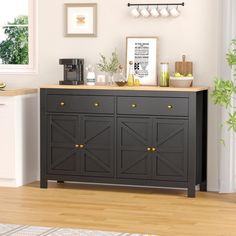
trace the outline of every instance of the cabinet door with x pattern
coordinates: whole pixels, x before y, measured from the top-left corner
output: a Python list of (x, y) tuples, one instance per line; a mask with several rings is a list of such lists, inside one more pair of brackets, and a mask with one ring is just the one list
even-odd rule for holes
[(97, 176), (110, 177), (114, 176), (114, 117), (96, 116), (86, 115), (82, 115), (80, 121), (80, 123), (82, 128), (80, 134), (81, 135), (80, 139), (83, 146), (81, 153), (81, 171), (82, 175), (89, 176)]
[(187, 157), (188, 137), (187, 139), (188, 121), (186, 120), (182, 120), (174, 119), (176, 120), (166, 119), (154, 119), (153, 124), (153, 138), (154, 142), (153, 145), (156, 149), (153, 155), (153, 178), (158, 180), (181, 181), (187, 181)]
[(151, 175), (151, 157), (152, 153), (150, 152), (151, 148), (150, 146), (152, 138), (152, 120), (149, 118), (130, 118), (118, 118), (117, 153), (117, 165), (118, 177), (121, 178), (146, 179), (150, 179)]
[(75, 116), (69, 115), (50, 115), (48, 117), (47, 130), (48, 134), (47, 147), (48, 151), (47, 152), (48, 157), (47, 160), (47, 172), (50, 174), (77, 175), (80, 166), (79, 161), (78, 142), (79, 144), (79, 131), (78, 133), (79, 127), (78, 116), (74, 115)]

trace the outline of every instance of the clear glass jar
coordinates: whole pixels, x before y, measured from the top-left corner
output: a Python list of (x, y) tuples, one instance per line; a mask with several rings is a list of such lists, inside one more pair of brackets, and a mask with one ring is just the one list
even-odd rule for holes
[(159, 86), (164, 87), (169, 87), (169, 63), (165, 62), (162, 62), (161, 65), (160, 72), (161, 70), (159, 81)]
[(117, 73), (115, 74), (114, 75), (114, 82), (119, 86), (123, 86), (127, 84), (127, 81), (125, 76), (124, 75), (123, 67), (120, 65)]

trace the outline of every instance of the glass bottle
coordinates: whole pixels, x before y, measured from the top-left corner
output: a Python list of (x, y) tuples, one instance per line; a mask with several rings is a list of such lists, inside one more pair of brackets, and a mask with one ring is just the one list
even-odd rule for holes
[(128, 86), (134, 86), (134, 74), (133, 61), (129, 61), (129, 66), (128, 81), (127, 82)]
[(125, 78), (123, 69), (122, 65), (119, 65), (119, 67), (118, 72), (114, 75), (114, 79), (115, 83), (119, 86), (124, 86), (127, 82), (126, 78)]
[(138, 76), (136, 75), (135, 74), (134, 85), (135, 86), (140, 86), (140, 81)]
[(164, 87), (169, 87), (169, 63), (163, 62), (161, 64), (161, 72), (160, 77), (159, 86)]
[(89, 65), (86, 67), (87, 75), (86, 77), (87, 85), (95, 85), (96, 79), (95, 73), (94, 71), (94, 67), (91, 65)]

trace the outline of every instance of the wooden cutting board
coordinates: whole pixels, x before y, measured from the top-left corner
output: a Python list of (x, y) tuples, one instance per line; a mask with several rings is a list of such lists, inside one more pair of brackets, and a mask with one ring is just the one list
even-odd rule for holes
[(175, 73), (180, 73), (182, 75), (187, 76), (189, 74), (193, 74), (193, 63), (190, 61), (186, 61), (186, 57), (184, 54), (182, 57), (182, 61), (175, 62)]

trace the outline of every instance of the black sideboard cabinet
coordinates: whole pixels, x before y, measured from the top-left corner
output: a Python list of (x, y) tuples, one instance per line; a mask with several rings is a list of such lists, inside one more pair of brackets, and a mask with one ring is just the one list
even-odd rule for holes
[(47, 188), (47, 180), (88, 182), (130, 185), (152, 186), (182, 188), (187, 188), (188, 197), (195, 197), (195, 188), (199, 183), (201, 191), (206, 191), (207, 163), (207, 89), (183, 91), (163, 91), (159, 90), (155, 91), (136, 90), (86, 89), (65, 89), (57, 88), (41, 88), (40, 94), (41, 124), (41, 188)]

